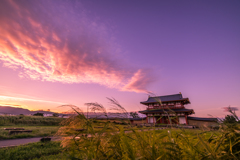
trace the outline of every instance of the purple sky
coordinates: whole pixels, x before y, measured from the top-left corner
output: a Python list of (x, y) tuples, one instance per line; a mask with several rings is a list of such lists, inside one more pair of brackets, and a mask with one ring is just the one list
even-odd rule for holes
[(153, 92), (156, 96), (181, 93), (190, 99), (191, 104), (185, 107), (195, 109), (195, 116), (207, 117), (209, 114), (218, 117), (222, 117), (226, 114), (222, 108), (227, 106), (240, 107), (240, 28), (240, 1), (202, 1), (115, 1), (109, 0), (97, 1), (69, 1), (19, 0), (15, 1), (7, 0), (1, 0), (0, 5), (0, 104), (26, 108), (33, 110), (40, 109), (50, 109), (54, 111), (63, 111), (67, 109), (57, 107), (63, 104), (74, 104), (85, 110), (84, 103), (93, 102), (99, 102), (108, 108), (109, 104), (105, 97), (114, 97), (129, 111), (136, 111), (146, 109), (138, 102), (147, 100), (147, 91)]

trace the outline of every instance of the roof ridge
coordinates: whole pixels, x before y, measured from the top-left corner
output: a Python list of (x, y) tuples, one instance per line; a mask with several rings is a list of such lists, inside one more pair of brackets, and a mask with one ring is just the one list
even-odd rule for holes
[(173, 94), (171, 95), (167, 95), (161, 96), (149, 97), (152, 98), (163, 97), (168, 96), (179, 95), (181, 94)]

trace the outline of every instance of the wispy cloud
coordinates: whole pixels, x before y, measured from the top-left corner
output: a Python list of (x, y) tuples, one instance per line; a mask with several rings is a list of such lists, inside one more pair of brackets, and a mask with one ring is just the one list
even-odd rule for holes
[(19, 75), (21, 77), (37, 80), (68, 83), (95, 83), (122, 90), (141, 92), (146, 91), (146, 85), (152, 81), (144, 70), (140, 69), (134, 69), (129, 67), (118, 59), (112, 58), (118, 53), (118, 49), (108, 34), (108, 30), (106, 26), (98, 23), (88, 18), (86, 13), (80, 3), (76, 1), (43, 1), (33, 0), (29, 1), (7, 0), (2, 0), (0, 4), (0, 59), (5, 67), (16, 69), (21, 68)]
[[(60, 105), (65, 104), (67, 103), (52, 101), (50, 101), (38, 99), (26, 98), (19, 97), (7, 96), (0, 96), (0, 100), (3, 101), (30, 101), (35, 102), (50, 103), (56, 104)], [(3, 105), (7, 105), (9, 104), (5, 104)]]
[(150, 74), (152, 73), (151, 70), (145, 70), (139, 69), (132, 77), (129, 81), (128, 84), (127, 84), (121, 89), (124, 91), (130, 91), (141, 92), (145, 92), (147, 93), (148, 91), (146, 89), (149, 84), (155, 81), (155, 79), (154, 75)]

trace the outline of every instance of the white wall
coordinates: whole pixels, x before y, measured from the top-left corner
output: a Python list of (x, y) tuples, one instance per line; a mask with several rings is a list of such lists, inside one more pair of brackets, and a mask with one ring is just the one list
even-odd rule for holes
[(148, 117), (148, 123), (153, 123), (153, 117)]
[(53, 114), (43, 114), (44, 118), (45, 117), (53, 116)]
[(156, 118), (154, 117), (148, 117), (148, 123), (156, 123)]
[(185, 117), (179, 117), (179, 124), (186, 124), (186, 120)]

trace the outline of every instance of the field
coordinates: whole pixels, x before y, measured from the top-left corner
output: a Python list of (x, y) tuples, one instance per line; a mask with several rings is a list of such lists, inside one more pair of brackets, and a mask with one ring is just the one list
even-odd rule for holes
[[(0, 151), (0, 159), (6, 160), (17, 159), (33, 159), (37, 160), (42, 159), (49, 159), (47, 160), (56, 159), (71, 159), (74, 157), (82, 159), (78, 156), (76, 157), (76, 154), (80, 154), (78, 152), (74, 154), (73, 154), (72, 150), (67, 147), (64, 149), (60, 146), (61, 142), (49, 142), (43, 143), (39, 142), (37, 143), (33, 143), (25, 145), (15, 147), (5, 148), (1, 148)], [(141, 133), (143, 137), (143, 135), (152, 135), (154, 132), (157, 136), (168, 133), (168, 131), (172, 132), (174, 134), (182, 131), (178, 129), (172, 129), (168, 130), (164, 129), (165, 130), (147, 131), (143, 132), (138, 130), (138, 133)], [(130, 148), (132, 148), (136, 147), (137, 143), (132, 139), (128, 139), (128, 143), (132, 145)], [(185, 131), (189, 134), (195, 134), (201, 132), (200, 130), (187, 130)], [(136, 135), (132, 132), (128, 133), (127, 132), (128, 137), (132, 137), (132, 138)], [(111, 146), (115, 145), (115, 141), (111, 141), (110, 146)], [(115, 137), (117, 142), (119, 137)], [(121, 135), (125, 133), (120, 133), (117, 135)], [(211, 134), (207, 134), (208, 138)], [(88, 153), (93, 155), (95, 154), (93, 153)], [(101, 138), (105, 139), (105, 136)], [(89, 141), (85, 141), (86, 143)], [(152, 136), (148, 137), (151, 138)], [(123, 146), (126, 147), (128, 146)]]
[[(223, 152), (228, 143), (223, 142), (219, 143), (215, 138), (218, 137), (220, 140), (223, 134), (219, 131), (206, 131), (195, 129), (187, 129), (183, 130), (179, 129), (161, 129), (163, 130), (135, 131), (125, 133), (121, 131), (115, 134), (102, 134), (102, 135), (89, 138), (82, 136), (80, 138), (67, 138), (61, 142), (53, 142), (43, 143), (39, 142), (21, 146), (8, 148), (0, 148), (0, 159), (6, 160), (17, 159), (45, 159), (49, 160), (54, 159), (227, 159), (234, 159), (233, 156), (226, 157)], [(232, 148), (233, 150), (234, 143), (233, 142)], [(230, 149), (229, 151), (231, 156)]]
[[(53, 136), (58, 130), (60, 126), (60, 123), (64, 120), (63, 118), (53, 117), (30, 116), (25, 116), (21, 115), (19, 116), (0, 116), (0, 140), (3, 139), (25, 138), (30, 137), (36, 137), (49, 136)], [(32, 132), (30, 133), (21, 133), (9, 135), (9, 131), (8, 130), (4, 130), (4, 128), (23, 128), (26, 130), (32, 130)]]
[(0, 126), (10, 126), (19, 125), (36, 126), (57, 126), (61, 123), (64, 118), (52, 117), (32, 116), (28, 116), (21, 115), (17, 116), (0, 116)]
[(16, 147), (4, 148), (0, 148), (0, 159), (3, 160), (15, 160), (19, 159), (23, 160), (32, 159), (51, 159), (51, 157), (54, 159), (60, 159), (66, 157), (66, 156), (62, 154), (63, 149), (60, 146), (60, 142), (51, 142), (43, 143), (40, 142), (36, 143), (31, 143), (29, 144)]
[[(23, 126), (20, 125), (16, 126), (0, 126), (0, 140), (3, 139), (10, 139), (21, 138), (36, 137), (53, 136), (58, 131), (59, 127), (60, 126)], [(24, 128), (26, 130), (32, 130), (32, 133), (21, 133), (9, 135), (9, 131), (8, 130), (4, 130), (4, 128), (14, 128), (12, 127), (17, 127)]]
[[(157, 128), (149, 128), (148, 132), (145, 128), (132, 128), (129, 126), (127, 133), (125, 130), (126, 125), (118, 125), (107, 122), (99, 122), (88, 120), (86, 120), (87, 128), (84, 132), (81, 131), (77, 132), (68, 128), (74, 127), (69, 125), (60, 129), (58, 134), (63, 136), (64, 138), (63, 142), (34, 143), (17, 147), (5, 148), (0, 148), (0, 159), (4, 159), (8, 160), (15, 159), (64, 159), (139, 159), (218, 159), (239, 159), (240, 137), (236, 129), (240, 126), (236, 125), (224, 126), (227, 128), (221, 128), (217, 130), (184, 129), (168, 128), (157, 130)], [(92, 136), (84, 136), (87, 134)], [(83, 121), (81, 120), (81, 125)]]
[[(56, 135), (61, 136), (63, 140), (59, 142), (39, 143), (41, 142), (5, 149), (0, 149), (0, 159), (90, 159), (88, 160), (95, 159), (103, 160), (108, 159), (112, 160), (119, 159), (138, 159), (140, 160), (171, 159), (240, 159), (240, 127), (238, 121), (227, 123), (218, 123), (219, 127), (215, 131), (210, 128), (200, 129), (189, 129), (175, 128), (173, 127), (161, 129), (153, 127), (154, 128), (140, 128), (134, 127), (122, 121), (123, 124), (118, 124), (107, 121), (103, 121), (95, 119), (87, 119), (82, 113), (78, 113), (78, 115), (65, 120), (61, 124), (62, 126), (58, 129), (56, 125), (56, 130), (49, 130), (48, 134), (52, 134), (58, 130)], [(48, 126), (24, 126), (27, 127), (32, 127), (36, 129), (36, 134)], [(38, 129), (38, 127), (43, 127)]]
[[(61, 144), (71, 157), (78, 159), (154, 159), (211, 159), (240, 159), (240, 127), (237, 122), (231, 123), (218, 123), (219, 127), (216, 131), (209, 128), (204, 129), (186, 129), (168, 128), (160, 130), (153, 129), (148, 131), (144, 128), (134, 128), (127, 124), (125, 125), (117, 125), (113, 123), (87, 119), (83, 114), (79, 113), (78, 116), (71, 118), (58, 132), (58, 134), (65, 138)], [(85, 128), (84, 132), (79, 131), (79, 132), (73, 130), (72, 128)], [(125, 132), (126, 126), (129, 131)]]

